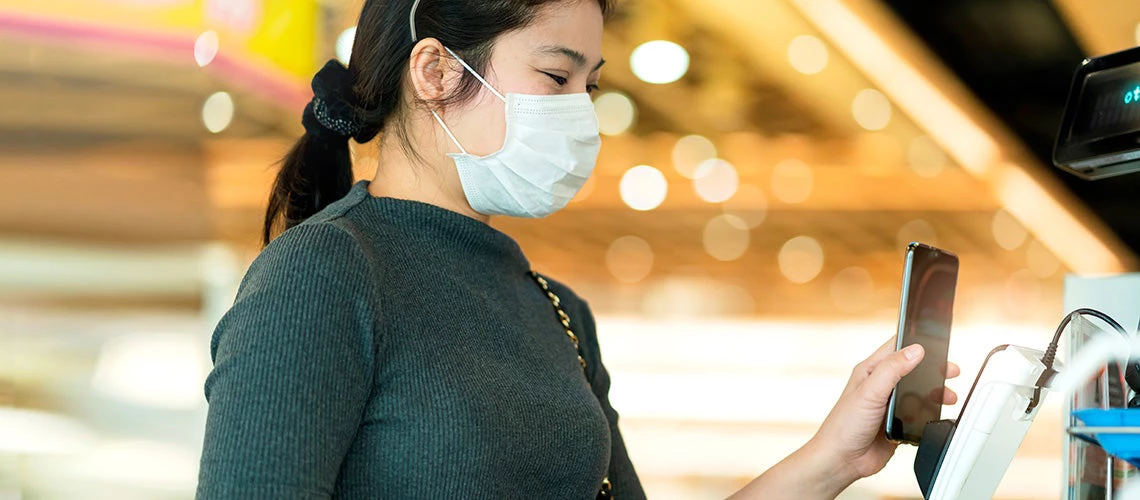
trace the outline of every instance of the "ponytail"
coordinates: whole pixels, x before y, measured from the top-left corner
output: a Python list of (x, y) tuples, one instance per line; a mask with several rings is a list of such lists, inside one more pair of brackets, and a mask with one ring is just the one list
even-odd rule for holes
[(360, 108), (353, 87), (349, 71), (337, 61), (331, 59), (315, 76), (312, 83), (314, 98), (305, 108), (302, 121), (306, 132), (291, 149), (282, 162), (269, 198), (262, 235), (263, 244), (268, 245), (275, 235), (298, 224), (347, 194), (354, 180), (348, 140), (353, 139), (361, 143), (368, 143), (378, 134), (380, 127), (369, 122), (376, 122), (377, 115)]

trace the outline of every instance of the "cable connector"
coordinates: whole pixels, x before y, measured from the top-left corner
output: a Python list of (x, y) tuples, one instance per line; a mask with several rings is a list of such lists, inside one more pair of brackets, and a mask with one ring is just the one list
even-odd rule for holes
[(1130, 337), (1118, 322), (1103, 312), (1088, 308), (1081, 308), (1073, 311), (1063, 319), (1057, 328), (1052, 340), (1041, 359), (1044, 369), (1036, 384), (1033, 395), (1026, 410), (1026, 414), (1031, 413), (1039, 404), (1041, 400), (1041, 390), (1047, 385), (1057, 373), (1053, 368), (1059, 344), (1060, 336), (1072, 321), (1083, 315), (1092, 316), (1102, 320), (1110, 326), (1126, 339)]

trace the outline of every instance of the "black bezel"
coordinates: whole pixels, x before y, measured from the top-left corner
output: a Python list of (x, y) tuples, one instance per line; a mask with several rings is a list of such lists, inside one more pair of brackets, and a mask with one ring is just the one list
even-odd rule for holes
[[(1070, 171), (1079, 176), (1089, 179), (1099, 178), (1126, 173), (1140, 168), (1140, 131), (1131, 132), (1101, 139), (1074, 143), (1070, 141), (1071, 132), (1086, 77), (1092, 73), (1140, 62), (1140, 47), (1130, 49), (1085, 60), (1080, 64), (1073, 77), (1062, 121), (1053, 152), (1053, 162), (1056, 166)], [(1112, 168), (1116, 164), (1129, 165), (1124, 168)]]

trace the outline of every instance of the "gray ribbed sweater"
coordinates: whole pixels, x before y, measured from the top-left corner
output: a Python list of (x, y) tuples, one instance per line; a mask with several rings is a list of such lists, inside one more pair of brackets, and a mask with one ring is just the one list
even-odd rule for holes
[(486, 499), (592, 499), (608, 472), (618, 500), (645, 498), (617, 427), (618, 416), (608, 402), (609, 378), (600, 358), (592, 316), (586, 304), (563, 285), (551, 282), (583, 344), (593, 394), (547, 298), (527, 274), (530, 265), (512, 238), (474, 219), (427, 204), (369, 195), (366, 182), (359, 182), (348, 196), (276, 239), (257, 258), (242, 281), (236, 301), (218, 325), (210, 347), (215, 366), (205, 386), (209, 409), (198, 490), (198, 498), (273, 499), (301, 498)]

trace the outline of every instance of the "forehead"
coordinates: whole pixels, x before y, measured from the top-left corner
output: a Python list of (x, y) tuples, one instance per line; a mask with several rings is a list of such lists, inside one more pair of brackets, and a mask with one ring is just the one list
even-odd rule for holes
[(525, 28), (503, 36), (500, 42), (544, 57), (556, 57), (549, 51), (537, 50), (543, 47), (560, 46), (580, 53), (586, 56), (591, 66), (602, 59), (602, 49), (603, 16), (596, 0), (580, 0), (552, 3), (543, 7), (534, 21)]

